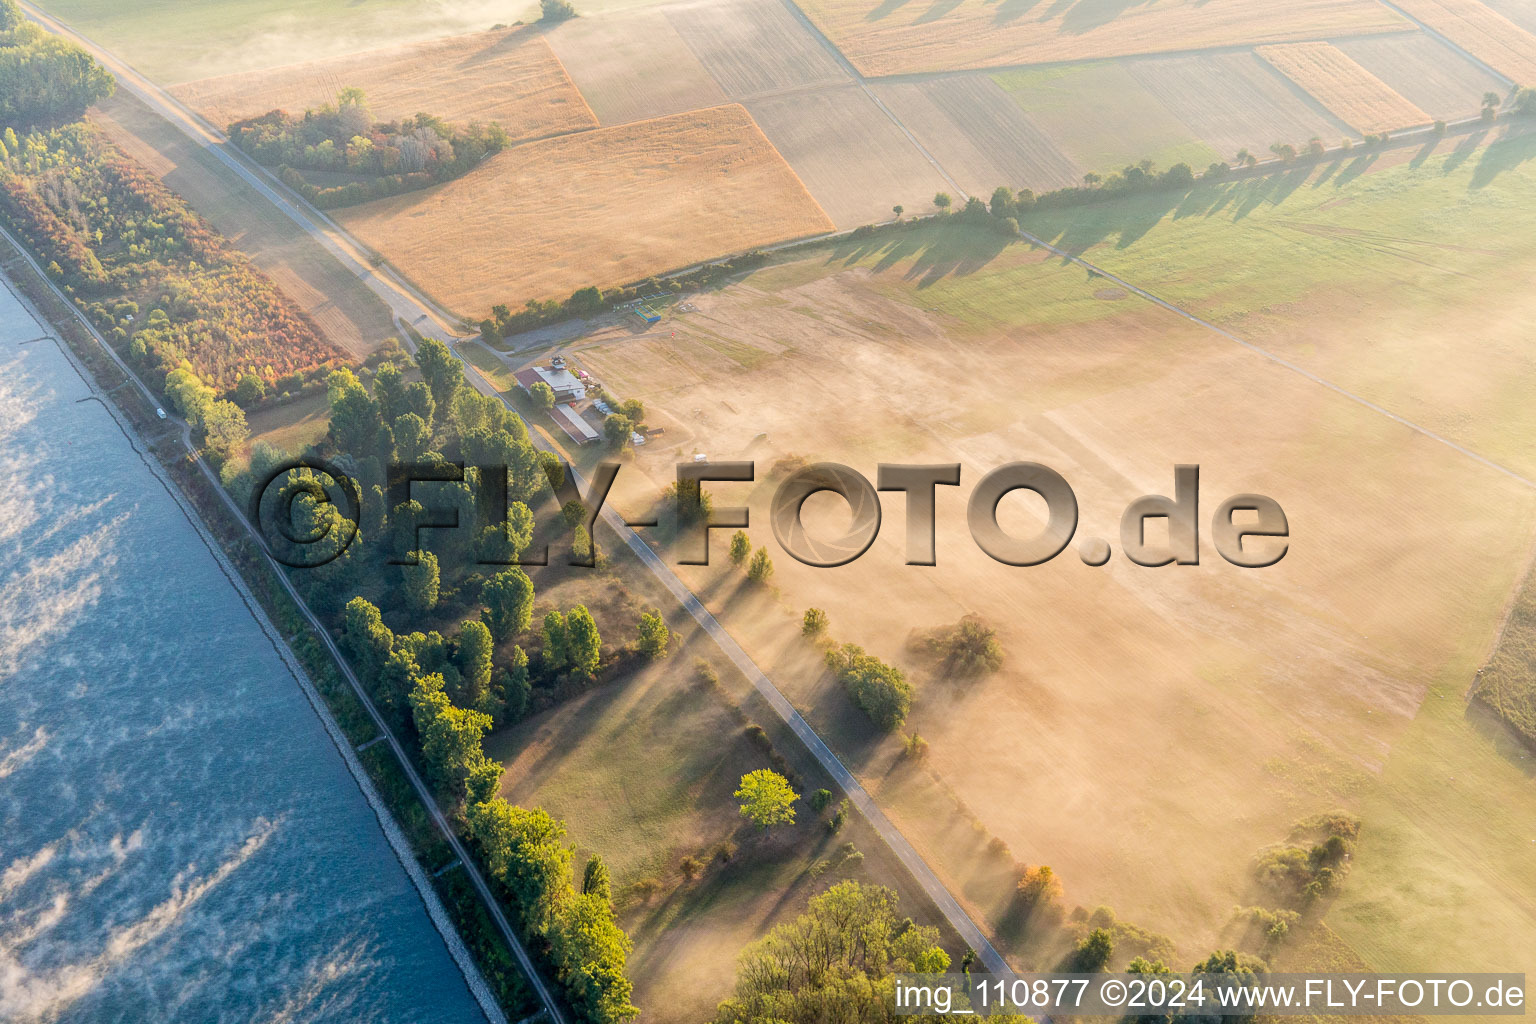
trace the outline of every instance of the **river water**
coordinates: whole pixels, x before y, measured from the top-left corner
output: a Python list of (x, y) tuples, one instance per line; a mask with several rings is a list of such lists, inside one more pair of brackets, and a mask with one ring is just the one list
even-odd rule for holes
[(181, 508), (101, 403), (53, 342), (21, 343), (44, 333), (0, 279), (0, 1021), (484, 1021), (469, 988), (341, 755), (279, 653)]

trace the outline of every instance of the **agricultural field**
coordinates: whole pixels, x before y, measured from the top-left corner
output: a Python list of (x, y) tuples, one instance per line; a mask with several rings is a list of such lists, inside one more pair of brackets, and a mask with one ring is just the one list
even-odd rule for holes
[[(771, 587), (754, 587), (723, 563), (686, 577), (1021, 965), (1032, 962), (1007, 902), (1010, 860), (1055, 867), (1072, 903), (1111, 905), (1123, 918), (1174, 937), (1185, 960), (1204, 955), (1235, 905), (1254, 902), (1248, 864), (1301, 818), (1342, 806), (1366, 822), (1354, 866), (1326, 920), (1373, 969), (1401, 970), (1488, 959), (1480, 939), (1494, 927), (1510, 964), (1536, 955), (1536, 914), (1507, 895), (1531, 889), (1529, 768), (1464, 712), (1464, 697), (1489, 649), (1536, 532), (1536, 487), (1031, 248), (957, 226), (847, 241), (757, 272), (645, 335), (601, 331), (570, 347), (612, 390), (691, 424), (681, 449), (639, 452), (617, 499), (626, 512), (646, 512), (681, 450), (758, 461), (758, 485), (717, 485), (717, 503), (753, 506), (753, 538), (776, 556)], [(1534, 300), (1518, 284), (1532, 269), (1518, 251), (1536, 182), (1523, 136), (1468, 152), (1454, 141), (1418, 160), (1363, 156), (1331, 166), (1032, 217), (1027, 225), (1200, 312), (1330, 381), (1529, 478), (1536, 477), (1536, 416), (1522, 399), (1536, 383), (1521, 337)], [(981, 556), (963, 530), (965, 494), (981, 473), (1010, 459), (1037, 459), (1064, 474), (1078, 494), (1084, 537), (1114, 537), (1120, 509), (1137, 494), (1169, 492), (1174, 462), (1200, 462), (1202, 508), (1240, 490), (1278, 499), (1292, 523), (1290, 554), (1270, 570), (1235, 570), (1210, 554), (1196, 567), (1144, 570), (1118, 559), (1095, 571), (1067, 552), (1045, 566), (1012, 570)], [(801, 566), (772, 546), (764, 520), (779, 458), (840, 461), (872, 475), (876, 461), (962, 462), (962, 487), (938, 494), (939, 568), (903, 566), (903, 505), (888, 499), (880, 539), (859, 561), (832, 571)], [(906, 669), (918, 692), (907, 726), (929, 742), (928, 759), (913, 765), (896, 739), (875, 734), (798, 635), (798, 614), (812, 603), (830, 614), (830, 632)], [(995, 674), (957, 680), (922, 649), (921, 634), (975, 612), (997, 629), (1006, 658)], [(808, 528), (834, 531), (847, 521), (837, 501), (807, 503)], [(1004, 507), (1006, 529), (1037, 529), (1037, 511)], [(1476, 331), (1444, 312), (1476, 309)]]
[(594, 17), (583, 17), (564, 22), (546, 34), (548, 40), (602, 125), (609, 126), (715, 106), (727, 101), (724, 93), (674, 28), (664, 11), (641, 9)]
[(450, 123), (497, 122), (514, 139), (534, 138), (596, 126), (596, 120), (542, 35), (526, 27), (444, 38), (411, 45), (190, 82), (170, 89), (173, 95), (222, 130), (234, 121), (281, 108), (295, 114), (333, 102), (344, 87), (363, 88), (371, 112), (378, 120), (399, 120), (425, 111)]
[(728, 106), (527, 143), (495, 155), (470, 175), (430, 189), (340, 210), (336, 219), (441, 303), (463, 315), (479, 319), (495, 304), (535, 298), (562, 298), (584, 286), (611, 287), (727, 253), (830, 230), (832, 223), (741, 106)]
[(397, 332), (386, 306), (295, 223), (260, 199), (250, 187), (194, 142), (127, 93), (122, 91), (96, 108), (93, 118), (113, 141), (206, 218), (278, 286), (313, 321), (327, 340), (356, 359), (364, 358)]
[(1067, 156), (1083, 169), (1104, 173), (1150, 158), (1162, 169), (1182, 161), (1200, 170), (1215, 160), (1230, 158), (1232, 154), (1217, 151), (1138, 82), (1125, 63), (1106, 61), (1085, 64), (1002, 72), (991, 77)]
[(1146, 5), (1056, 4), (1041, 12), (1032, 2), (993, 4), (972, 0), (935, 7), (881, 3), (876, 0), (807, 0), (801, 8), (865, 76), (877, 76), (1102, 59), (1112, 57), (1347, 36), (1405, 29), (1410, 24), (1374, 0), (1293, 0), (1282, 5), (1256, 0), (1182, 0)]
[(1536, 35), (1477, 0), (1402, 0), (1399, 7), (1515, 83), (1521, 85), (1536, 85)]
[(1528, 31), (1536, 32), (1536, 8), (1526, 0), (1485, 0), (1488, 7), (1519, 25)]
[(365, 4), (338, 4), (324, 0), (199, 0), (194, 18), (180, 2), (125, 4), (117, 0), (46, 0), (37, 6), (66, 21), (85, 35), (109, 45), (116, 54), (162, 86), (234, 73), (263, 69), (490, 29), (523, 18), (529, 12), (496, 0), (379, 0)]
[(696, 0), (690, 3), (665, 7), (667, 18), (730, 99), (745, 100), (784, 90), (801, 90), (844, 83), (850, 79), (826, 48), (791, 13), (782, 0)]
[(1349, 127), (1277, 74), (1273, 67), (1249, 52), (1127, 58), (1120, 64), (1147, 94), (1227, 161), (1244, 148), (1261, 155), (1278, 140), (1299, 146), (1315, 136), (1332, 143), (1349, 132)]
[(968, 192), (986, 196), (999, 184), (1041, 191), (1078, 183), (1084, 170), (1066, 156), (1017, 103), (987, 76), (966, 75), (929, 78), (921, 81), (877, 83), (870, 87)]
[(1372, 134), (1423, 126), (1433, 120), (1429, 115), (1392, 89), (1337, 48), (1325, 42), (1308, 42), (1257, 47), (1256, 53), (1314, 97), (1335, 116), (1361, 133)]
[(1453, 120), (1477, 114), (1486, 93), (1491, 91), (1503, 95), (1508, 89), (1501, 80), (1427, 33), (1417, 32), (1412, 34), (1361, 37), (1334, 41), (1337, 48), (1406, 99), (1438, 119)]
[(748, 108), (765, 135), (794, 170), (837, 227), (848, 228), (891, 218), (892, 205), (900, 204), (913, 212), (928, 212), (935, 192), (952, 190), (952, 186), (859, 87), (852, 83), (803, 93), (785, 93), (750, 102)]

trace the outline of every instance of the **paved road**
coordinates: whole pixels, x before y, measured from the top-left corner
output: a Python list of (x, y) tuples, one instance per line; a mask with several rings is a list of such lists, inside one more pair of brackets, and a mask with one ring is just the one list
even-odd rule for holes
[[(521, 965), (552, 1024), (565, 1024), (564, 1016), (474, 862), (440, 810), (434, 795), (417, 773), (411, 761), (324, 625), (313, 613), (293, 585), (285, 569), (274, 559), (264, 536), (254, 528), (207, 463), (199, 456), (189, 423), (168, 413), (167, 417), (180, 431), (182, 444), (235, 520), (240, 523), (262, 552), (274, 574), (325, 646), (373, 721), (383, 741), (389, 744), (410, 783), (462, 866)], [(159, 406), (159, 400), (95, 328), (56, 287), (24, 247), (6, 230), (0, 227), (0, 235), (6, 238), (76, 317), (123, 372), (134, 383), (152, 408)], [(480, 998), (482, 1009), (494, 1024), (504, 1024), (505, 1019), (494, 999)], [(482, 979), (480, 986), (470, 985), (478, 997), (489, 996)]]
[[(427, 299), (370, 265), (360, 246), (332, 223), (323, 223), (269, 183), (264, 172), (231, 151), (224, 138), (156, 86), (101, 47), (23, 0), (27, 14), (48, 30), (71, 39), (91, 52), (137, 98), (192, 138), (320, 242), (388, 305), (396, 318), (421, 333), (452, 345), (458, 338), (440, 318)], [(784, 721), (805, 743), (824, 770), (838, 782), (964, 941), (974, 949), (987, 972), (1006, 972), (1008, 967), (991, 942), (898, 829), (886, 817), (846, 767), (694, 595), (610, 508), (604, 518), (666, 587), (679, 597), (725, 654), (738, 665)], [(328, 634), (295, 592), (285, 572), (277, 575), (322, 637), (382, 728), (382, 720), (331, 642)], [(500, 395), (463, 356), (467, 379), (485, 394)], [(225, 500), (243, 523), (245, 518), (225, 494)], [(514, 944), (521, 962), (527, 958), (520, 944)], [(534, 429), (529, 434), (551, 450)], [(399, 754), (399, 745), (392, 735), (389, 741)], [(586, 482), (577, 477), (578, 486), (585, 492)], [(251, 533), (265, 549), (264, 541), (251, 529)], [(453, 837), (456, 853), (464, 854)], [(484, 885), (476, 873), (477, 889)], [(435, 801), (428, 804), (437, 816)], [(545, 1000), (554, 1015), (553, 1001)], [(529, 963), (524, 968), (535, 978)]]

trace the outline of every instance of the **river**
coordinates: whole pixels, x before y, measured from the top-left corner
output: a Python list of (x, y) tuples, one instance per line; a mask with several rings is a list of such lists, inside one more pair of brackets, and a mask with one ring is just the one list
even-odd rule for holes
[(44, 333), (0, 277), (0, 1021), (485, 1021), (466, 982), (357, 782), (284, 658), (167, 486), (52, 341), (23, 343)]

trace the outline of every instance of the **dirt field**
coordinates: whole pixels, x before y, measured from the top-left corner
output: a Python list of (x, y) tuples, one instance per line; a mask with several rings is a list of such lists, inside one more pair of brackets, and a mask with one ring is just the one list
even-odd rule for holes
[(1313, 96), (1338, 118), (1362, 133), (1394, 131), (1428, 124), (1433, 118), (1393, 90), (1341, 51), (1326, 42), (1308, 42), (1257, 47), (1255, 52)]
[(1416, 32), (1411, 34), (1362, 37), (1335, 41), (1334, 45), (1398, 93), (1436, 118), (1451, 120), (1474, 115), (1479, 111), (1484, 94), (1490, 91), (1503, 94), (1507, 87), (1499, 79), (1427, 33)]
[(314, 320), (328, 340), (361, 360), (396, 331), (387, 307), (317, 242), (173, 126), (151, 112), (130, 95), (121, 91), (91, 115), (114, 141), (202, 214)]
[(1041, 191), (1078, 183), (1084, 170), (1063, 154), (1030, 117), (990, 78), (977, 75), (960, 75), (909, 82), (876, 83), (871, 88), (968, 192), (986, 197), (999, 184)]
[(1536, 35), (1476, 0), (1401, 0), (1401, 8), (1516, 83), (1536, 86)]
[(1181, 0), (1145, 5), (1079, 3), (1055, 4), (1045, 11), (1030, 3), (991, 4), (978, 0), (933, 5), (878, 3), (874, 0), (810, 0), (800, 5), (861, 72), (869, 76), (1099, 59), (1108, 57), (1204, 49), (1214, 47), (1338, 37), (1407, 28), (1407, 23), (1384, 6), (1367, 0), (1292, 0), (1281, 5), (1263, 0)]
[(552, 29), (546, 37), (602, 124), (613, 125), (715, 106), (725, 102), (726, 97), (662, 11), (645, 9), (572, 19)]
[(528, 298), (562, 298), (584, 285), (609, 287), (734, 251), (829, 230), (832, 224), (740, 105), (729, 106), (530, 143), (499, 153), (471, 174), (438, 187), (340, 210), (336, 219), (444, 305), (478, 320), (496, 303), (519, 305)]
[(1350, 129), (1252, 53), (1242, 52), (1160, 57), (1129, 58), (1121, 62), (1130, 75), (1167, 110), (1228, 161), (1243, 147), (1262, 155), (1274, 141), (1287, 141), (1299, 146), (1316, 135), (1332, 145)]
[(993, 78), (1062, 151), (1083, 169), (1107, 173), (1148, 158), (1163, 168), (1184, 160), (1200, 170), (1214, 160), (1230, 158), (1232, 154), (1217, 151), (1138, 82), (1124, 63), (1109, 61), (1095, 63), (997, 73)]
[(664, 8), (670, 22), (730, 98), (743, 100), (778, 91), (841, 84), (850, 78), (815, 37), (790, 12), (781, 0), (697, 0)]
[(533, 138), (594, 126), (596, 119), (541, 35), (532, 27), (445, 38), (407, 46), (201, 80), (173, 87), (172, 94), (218, 127), (277, 108), (296, 113), (334, 101), (342, 87), (362, 87), (374, 116), (386, 121), (427, 112), (453, 123), (498, 122), (514, 139)]
[(899, 203), (912, 212), (930, 211), (933, 194), (953, 189), (901, 132), (855, 84), (801, 93), (783, 94), (748, 103), (748, 110), (839, 229), (892, 218), (891, 207)]

